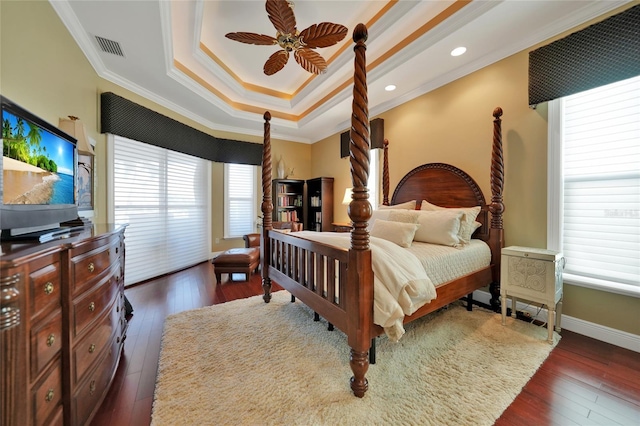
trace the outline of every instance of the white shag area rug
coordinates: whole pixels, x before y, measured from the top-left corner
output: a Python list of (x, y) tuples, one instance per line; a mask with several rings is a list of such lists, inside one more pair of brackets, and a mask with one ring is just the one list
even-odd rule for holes
[(369, 389), (363, 398), (354, 397), (348, 383), (352, 374), (349, 364), (349, 348), (344, 334), (338, 330), (328, 331), (326, 321), (313, 322), (313, 312), (299, 301), (291, 304), (289, 292), (279, 290), (268, 305), (259, 296), (175, 314), (166, 319), (152, 412), (152, 425), (353, 425), (358, 424), (377, 425), (491, 425), (509, 405), (548, 355), (559, 339), (556, 332), (554, 345), (547, 344), (547, 329), (509, 318), (506, 326), (501, 326), (501, 315), (479, 308), (469, 312), (462, 306), (454, 305), (407, 325), (407, 332), (399, 343), (390, 343), (386, 337), (377, 338), (377, 363), (368, 369)]

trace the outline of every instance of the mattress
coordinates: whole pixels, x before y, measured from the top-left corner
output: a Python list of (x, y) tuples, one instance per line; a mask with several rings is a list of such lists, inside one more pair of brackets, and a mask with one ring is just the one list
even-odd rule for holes
[(470, 243), (460, 248), (456, 248), (440, 245), (418, 242), (414, 241), (410, 247), (406, 249), (417, 257), (425, 269), (430, 279), (436, 287), (442, 284), (488, 266), (491, 260), (491, 252), (489, 246), (481, 240), (473, 239)]

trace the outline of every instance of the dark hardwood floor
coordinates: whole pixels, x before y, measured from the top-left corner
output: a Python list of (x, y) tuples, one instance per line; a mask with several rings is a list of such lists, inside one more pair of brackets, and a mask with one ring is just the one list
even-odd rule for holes
[[(497, 421), (495, 425), (619, 425), (640, 425), (640, 354), (564, 330), (559, 344), (516, 399)], [(124, 353), (110, 391), (93, 421), (92, 425), (127, 425), (142, 426), (150, 424), (154, 388), (164, 321), (168, 315), (182, 311), (262, 294), (260, 275), (255, 273), (249, 281), (227, 282), (224, 274), (222, 284), (216, 284), (212, 264), (205, 262), (194, 267), (138, 285), (126, 289), (125, 293), (135, 309), (129, 324)]]

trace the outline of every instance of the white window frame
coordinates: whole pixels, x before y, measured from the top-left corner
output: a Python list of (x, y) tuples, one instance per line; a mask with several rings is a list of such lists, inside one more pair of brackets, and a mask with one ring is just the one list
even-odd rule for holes
[[(563, 248), (562, 236), (563, 232), (563, 200), (564, 196), (563, 155), (563, 142), (562, 138), (563, 130), (563, 112), (564, 100), (561, 98), (548, 102), (548, 156), (547, 165), (548, 169), (547, 178), (547, 248), (562, 252)], [(563, 281), (568, 284), (635, 297), (640, 297), (640, 287), (572, 274), (563, 273)]]
[(380, 171), (380, 153), (381, 149), (371, 149), (370, 152), (370, 156), (369, 175), (367, 185), (368, 190), (369, 188), (369, 201), (373, 209), (377, 209), (380, 204), (380, 186), (381, 188), (380, 179), (381, 174)]
[[(224, 163), (224, 239), (236, 238), (240, 238), (245, 234), (256, 232), (256, 228), (258, 216), (257, 202), (259, 192), (257, 182), (257, 178), (260, 167), (253, 165)], [(251, 187), (251, 192), (242, 197), (239, 197), (231, 193), (229, 174), (231, 168), (238, 166), (252, 171), (249, 178)], [(250, 219), (250, 223), (244, 231), (232, 232), (231, 225), (232, 222), (230, 208), (232, 204), (230, 201), (234, 198), (247, 201), (251, 211), (246, 215)]]

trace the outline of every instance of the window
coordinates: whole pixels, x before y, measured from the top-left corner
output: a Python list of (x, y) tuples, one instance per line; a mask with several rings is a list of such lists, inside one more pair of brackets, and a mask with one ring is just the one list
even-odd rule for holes
[(119, 224), (128, 223), (125, 233), (126, 241), (125, 284), (135, 283), (197, 264), (209, 259), (210, 242), (209, 219), (210, 169), (208, 161), (199, 158), (112, 135), (113, 163), (113, 192), (110, 197), (112, 204), (110, 208), (113, 222)]
[(640, 76), (553, 101), (549, 104), (549, 197), (548, 244), (551, 249), (562, 251), (567, 261), (564, 276), (566, 282), (640, 297)]
[(257, 167), (252, 165), (236, 164), (225, 164), (224, 167), (225, 192), (224, 197), (224, 234), (225, 238), (234, 238), (241, 237), (246, 234), (255, 232), (255, 223), (257, 219), (257, 212), (256, 205), (257, 201), (256, 178), (256, 174)]
[(378, 205), (380, 204), (379, 199), (379, 190), (380, 186), (379, 181), (379, 155), (380, 149), (374, 149), (370, 151), (370, 155), (369, 176), (367, 184), (367, 188), (369, 189), (369, 201), (373, 209), (377, 209)]

